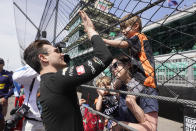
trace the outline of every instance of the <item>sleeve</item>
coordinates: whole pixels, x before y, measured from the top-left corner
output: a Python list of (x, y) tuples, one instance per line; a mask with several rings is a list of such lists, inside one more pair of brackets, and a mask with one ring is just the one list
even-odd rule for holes
[(78, 66), (72, 66), (68, 68), (65, 68), (56, 74), (61, 73), (59, 74), (64, 76), (63, 77), (62, 81), (61, 81), (56, 80), (58, 81), (57, 85), (60, 82), (60, 84), (63, 80), (63, 85), (68, 85), (65, 87), (75, 87), (87, 82), (91, 80), (99, 74), (110, 64), (112, 60), (112, 56), (110, 52), (106, 46), (105, 45), (103, 41), (98, 35), (94, 35), (91, 40), (93, 46), (94, 52), (94, 56), (93, 58), (88, 60), (82, 64)]
[[(153, 111), (158, 112), (159, 108), (158, 100), (156, 99), (149, 98), (145, 97), (147, 98), (143, 97), (145, 98), (140, 98), (140, 106), (144, 111), (145, 114), (151, 112), (155, 112)], [(157, 96), (158, 94), (157, 90), (153, 88), (145, 88), (142, 93), (150, 95), (153, 95)]]
[(14, 94), (14, 86), (12, 86), (8, 93), (4, 98), (7, 99)]
[(125, 39), (125, 41), (127, 41), (129, 45), (129, 48), (131, 51), (132, 52), (135, 54), (137, 54), (141, 52), (141, 44), (138, 36), (136, 35), (128, 39)]
[(11, 72), (8, 76), (9, 76), (9, 80), (8, 84), (9, 88), (9, 91), (8, 94), (3, 98), (7, 99), (14, 94), (14, 86), (15, 88), (13, 81)]
[(39, 74), (33, 70), (30, 66), (26, 65), (25, 66), (16, 70), (13, 75), (13, 80), (23, 85), (29, 85), (31, 83), (32, 79), (38, 76)]

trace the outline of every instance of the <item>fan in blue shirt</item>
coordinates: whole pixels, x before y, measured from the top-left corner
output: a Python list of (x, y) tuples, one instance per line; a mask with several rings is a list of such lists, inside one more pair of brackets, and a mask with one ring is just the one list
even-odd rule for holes
[(7, 112), (8, 103), (8, 99), (12, 94), (13, 96), (14, 89), (12, 77), (12, 73), (3, 69), (4, 63), (4, 61), (1, 57), (0, 59), (0, 131), (4, 126), (4, 118)]

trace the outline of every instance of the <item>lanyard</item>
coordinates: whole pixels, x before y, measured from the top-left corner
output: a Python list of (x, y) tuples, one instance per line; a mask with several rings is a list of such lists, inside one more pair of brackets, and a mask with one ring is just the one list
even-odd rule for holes
[(30, 96), (33, 88), (34, 84), (36, 78), (33, 78), (33, 79), (30, 86), (29, 90), (29, 94), (28, 98), (27, 105), (28, 106)]

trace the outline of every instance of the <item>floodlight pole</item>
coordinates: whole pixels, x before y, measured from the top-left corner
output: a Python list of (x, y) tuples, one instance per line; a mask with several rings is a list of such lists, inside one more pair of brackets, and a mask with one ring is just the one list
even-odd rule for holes
[(56, 9), (55, 16), (54, 29), (54, 35), (53, 38), (54, 36), (53, 45), (56, 41), (56, 36), (57, 26), (58, 12), (58, 6), (59, 0), (56, 0), (56, 8), (55, 6)]
[(14, 6), (16, 6), (19, 10), (29, 21), (33, 26), (37, 29), (39, 37), (41, 35), (40, 32), (39, 28), (33, 23), (33, 22), (24, 12), (15, 2), (13, 2)]

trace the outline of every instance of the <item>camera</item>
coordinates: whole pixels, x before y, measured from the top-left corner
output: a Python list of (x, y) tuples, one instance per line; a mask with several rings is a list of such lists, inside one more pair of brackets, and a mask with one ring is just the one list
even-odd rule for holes
[(28, 108), (28, 106), (24, 104), (19, 108), (17, 110), (13, 109), (12, 113), (11, 118), (7, 120), (5, 124), (5, 128), (4, 131), (8, 131), (15, 127), (19, 120), (21, 120), (28, 112), (30, 108), (29, 106)]

